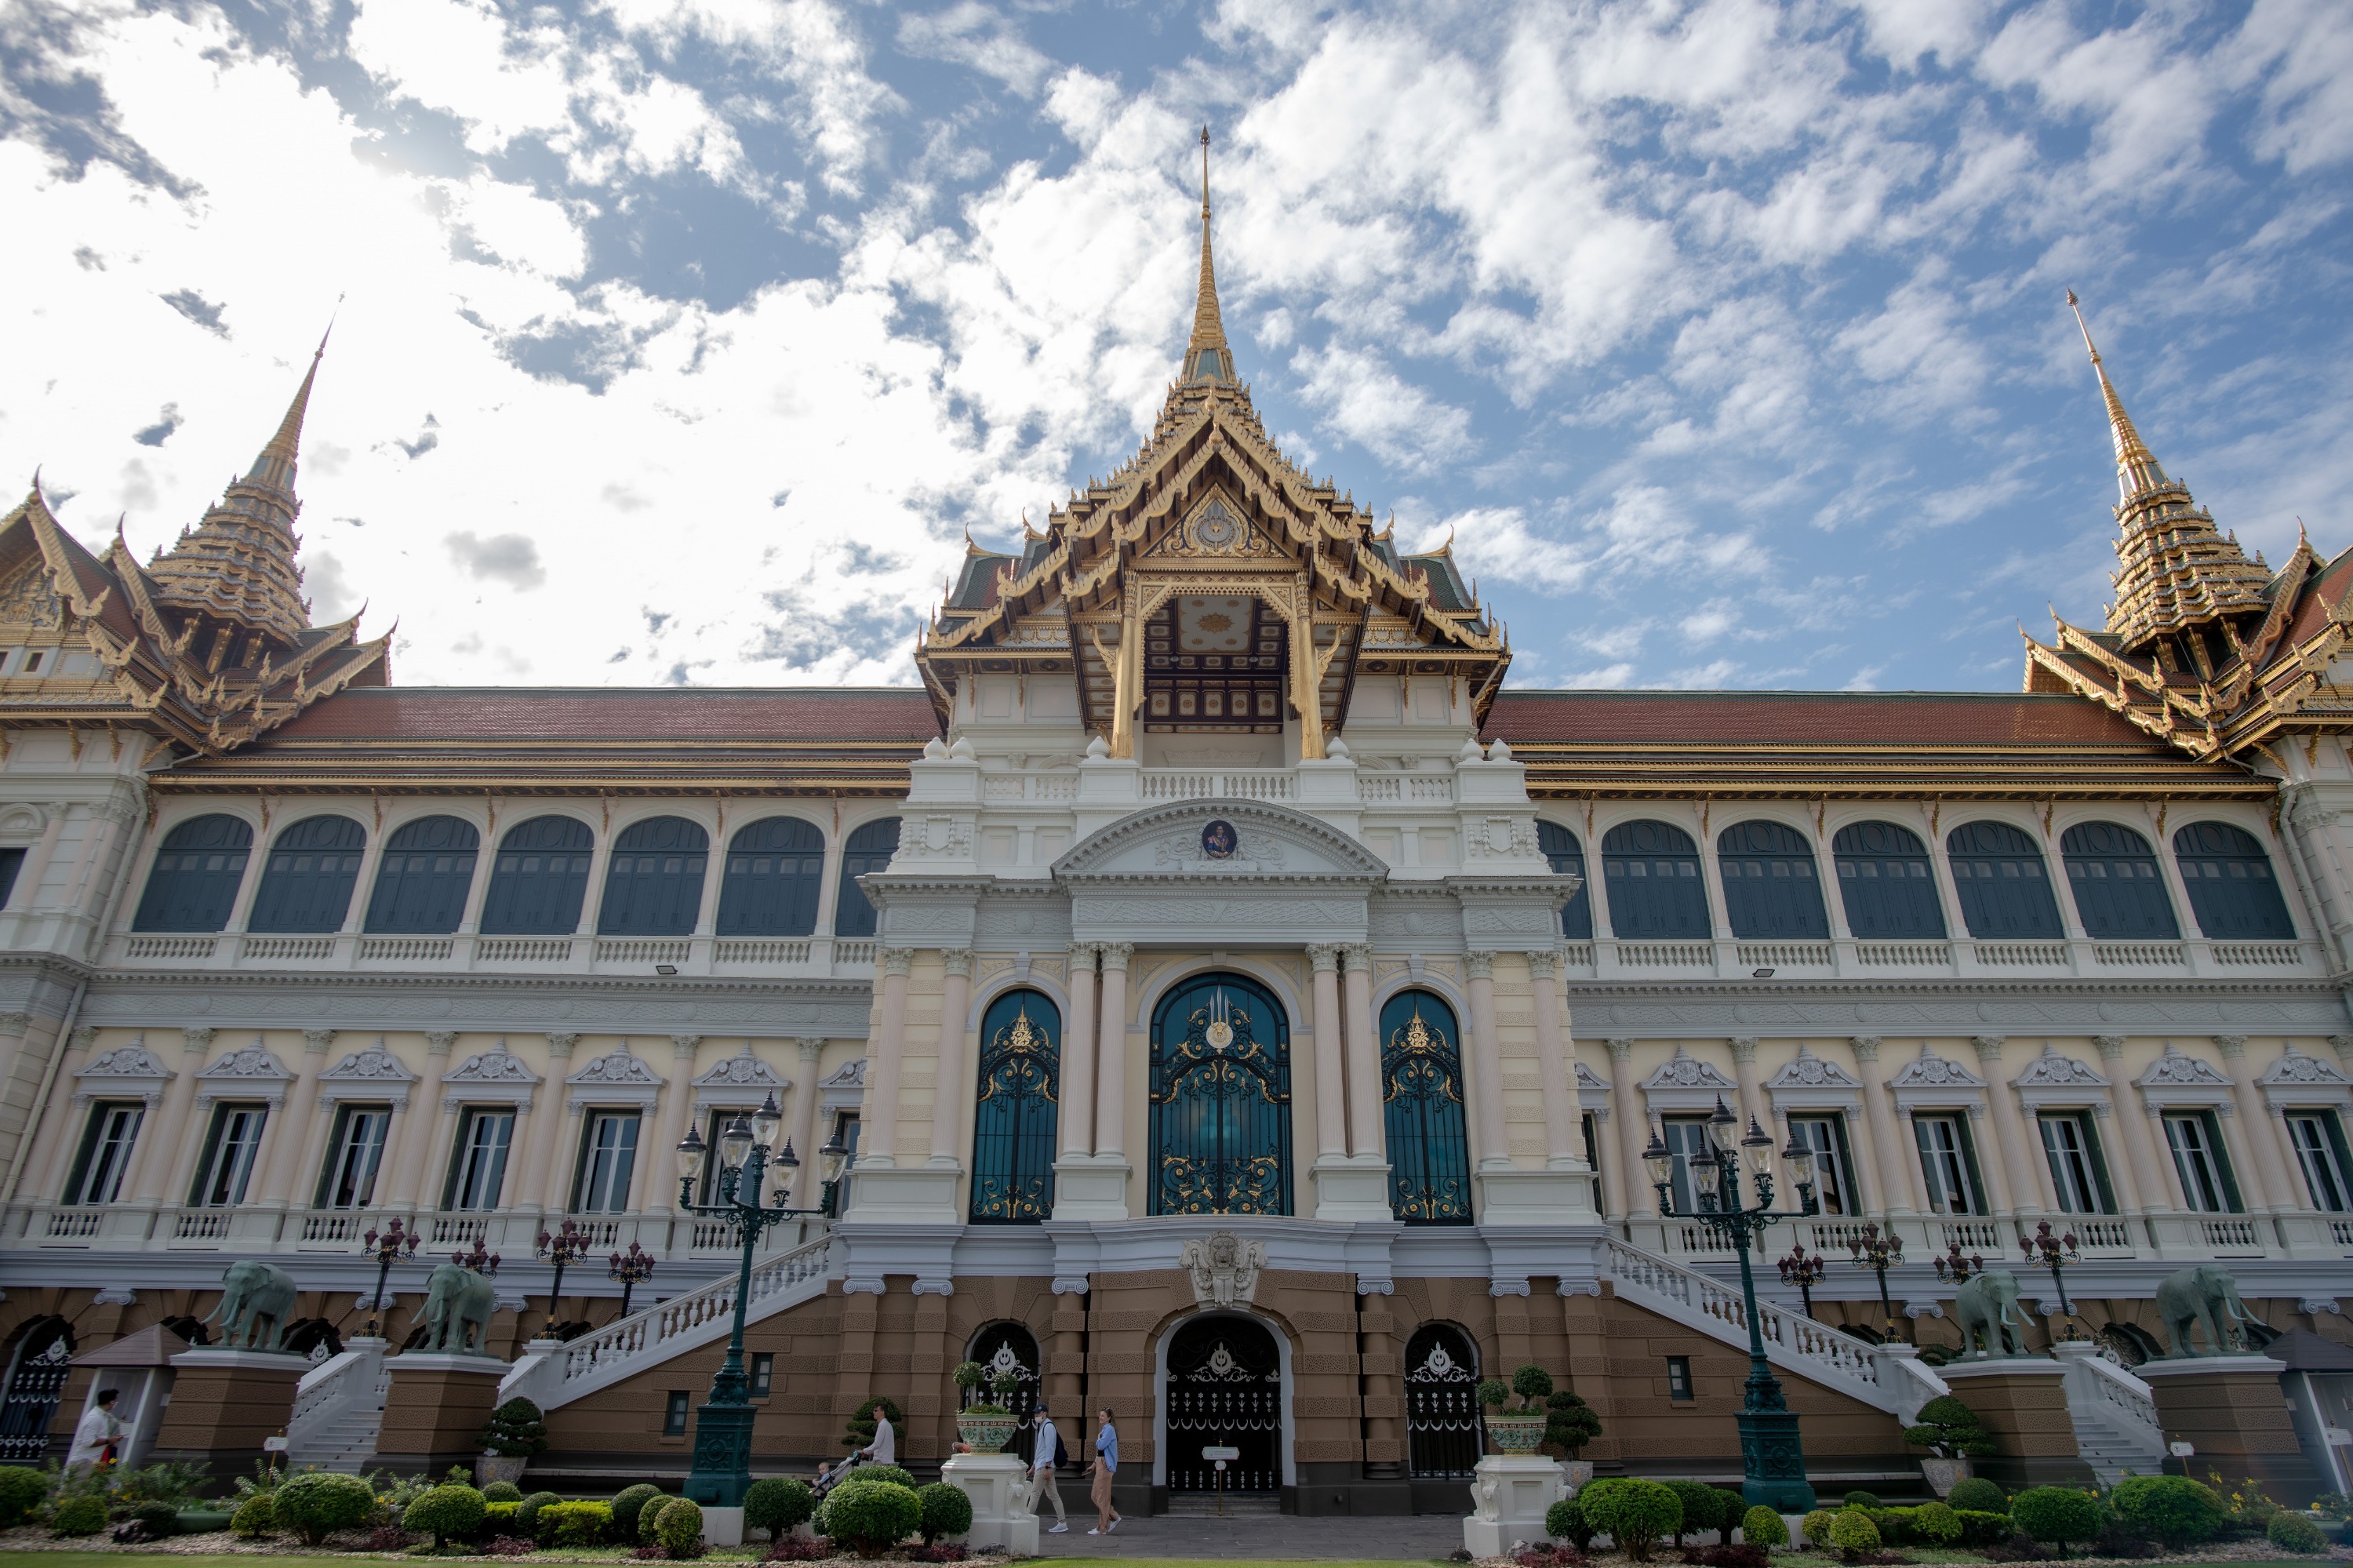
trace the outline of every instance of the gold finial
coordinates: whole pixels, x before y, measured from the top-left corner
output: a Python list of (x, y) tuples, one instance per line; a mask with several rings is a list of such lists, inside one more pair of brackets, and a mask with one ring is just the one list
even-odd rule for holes
[(1202, 154), (1201, 251), (1195, 320), (1188, 345), (1182, 379), (1187, 383), (1207, 380), (1230, 384), (1233, 380), (1231, 358), (1223, 330), (1216, 286), (1211, 248), (1208, 168), (1209, 132), (1205, 124), (1199, 136)]
[(2110, 421), (2117, 467), (2120, 500), (2128, 502), (2134, 495), (2168, 483), (2168, 480), (2137, 430), (2107, 376), (2099, 352), (2090, 335), (2076, 296), (2070, 288), (2064, 295), (2082, 332)]

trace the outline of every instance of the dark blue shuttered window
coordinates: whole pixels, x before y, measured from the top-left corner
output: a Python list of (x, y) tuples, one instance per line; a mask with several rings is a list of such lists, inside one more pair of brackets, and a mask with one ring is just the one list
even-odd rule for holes
[(199, 817), (177, 825), (164, 838), (133, 921), (133, 930), (205, 932), (222, 930), (230, 916), (246, 867), (252, 839), (251, 826), (239, 819), (221, 813)]
[(1410, 1224), (1470, 1224), (1472, 1218), (1461, 1050), (1454, 1014), (1439, 997), (1424, 991), (1405, 991), (1388, 1001), (1381, 1013), (1381, 1086), (1391, 1179), (1392, 1209), (1397, 1220)]
[(2204, 937), (2219, 940), (2290, 940), (2295, 938), (2295, 927), (2264, 849), (2257, 839), (2233, 825), (2219, 822), (2200, 822), (2180, 829), (2173, 838), (2174, 850), (2196, 919)]
[(597, 930), (604, 935), (674, 936), (691, 934), (698, 916), (707, 859), (708, 835), (702, 828), (682, 818), (660, 817), (632, 824), (614, 841)]
[(1808, 840), (1788, 826), (1768, 821), (1748, 821), (1727, 828), (1719, 835), (1718, 849), (1727, 919), (1734, 938), (1741, 939), (1827, 939), (1829, 928), (1812, 849)]
[(594, 836), (588, 825), (567, 816), (545, 816), (528, 821), (509, 831), (501, 842), (484, 906), (481, 930), (487, 934), (570, 934), (577, 929), (589, 872)]
[(1983, 821), (1962, 825), (1947, 835), (1947, 851), (1959, 902), (1970, 936), (1978, 939), (2056, 938), (2063, 936), (2063, 928), (2040, 851), (2032, 839), (2016, 828), (2000, 822)]
[(836, 936), (859, 938), (874, 936), (877, 928), (876, 910), (855, 883), (858, 875), (886, 870), (898, 846), (901, 822), (895, 818), (865, 824), (852, 832), (846, 844), (840, 876), (835, 927)]
[(1711, 933), (1700, 859), (1694, 841), (1683, 831), (1664, 822), (1644, 820), (1612, 828), (1603, 840), (1603, 861), (1612, 935), (1621, 938), (1706, 938)]
[(994, 999), (983, 1018), (976, 1107), (974, 1171), (970, 1218), (981, 1223), (1038, 1223), (1050, 1216), (1054, 1194), (1052, 1164), (1057, 1152), (1060, 1021), (1054, 1002), (1036, 991), (1017, 990)]
[(454, 816), (434, 816), (406, 823), (386, 840), (367, 912), (365, 928), (370, 933), (406, 934), (447, 934), (458, 930), (470, 893), (478, 855), (479, 835), (473, 825)]
[(365, 845), (366, 831), (356, 820), (327, 814), (299, 821), (280, 833), (268, 857), (247, 929), (265, 933), (321, 933), (340, 930), (347, 913)]
[(732, 837), (726, 859), (716, 929), (719, 936), (807, 936), (815, 930), (822, 882), (825, 845), (822, 831), (807, 821), (794, 817), (772, 817), (747, 825)]
[(2062, 836), (2062, 851), (2081, 921), (2088, 937), (2102, 939), (2176, 939), (2180, 932), (2149, 842), (2134, 830), (2116, 823), (2094, 822), (2073, 826)]
[(1943, 939), (1947, 934), (1928, 853), (1919, 837), (1897, 824), (1873, 821), (1849, 825), (1834, 836), (1833, 848), (1843, 906), (1852, 935), (1862, 940), (1913, 938)]
[(1289, 1164), (1291, 1118), (1287, 1018), (1271, 992), (1240, 975), (1212, 972), (1178, 984), (1155, 1008), (1151, 1040), (1149, 1210), (1152, 1214), (1292, 1213)]
[(1585, 882), (1586, 868), (1579, 842), (1567, 829), (1548, 821), (1540, 821), (1537, 827), (1539, 846), (1554, 873), (1572, 874), (1580, 877), (1580, 885), (1574, 897), (1562, 908), (1562, 934), (1570, 939), (1584, 940), (1592, 938), (1591, 902), (1590, 888)]

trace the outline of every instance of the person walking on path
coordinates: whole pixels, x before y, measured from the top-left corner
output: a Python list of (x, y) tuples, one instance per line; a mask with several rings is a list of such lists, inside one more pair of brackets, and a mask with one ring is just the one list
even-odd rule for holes
[(871, 1443), (857, 1452), (878, 1465), (895, 1465), (895, 1433), (889, 1416), (887, 1407), (878, 1404), (875, 1410), (875, 1435)]
[(109, 1458), (111, 1447), (120, 1440), (123, 1425), (111, 1412), (119, 1393), (114, 1388), (99, 1391), (94, 1403), (79, 1422), (68, 1457), (67, 1470), (69, 1474), (87, 1474)]
[(1060, 1444), (1058, 1432), (1042, 1401), (1037, 1408), (1036, 1431), (1031, 1468), (1033, 1484), (1029, 1504), (1034, 1516), (1042, 1503), (1050, 1502), (1058, 1522), (1048, 1530), (1048, 1533), (1066, 1533), (1068, 1527), (1067, 1514), (1056, 1486), (1055, 1467)]
[(1099, 1429), (1095, 1443), (1091, 1497), (1098, 1511), (1098, 1525), (1087, 1532), (1091, 1535), (1106, 1535), (1113, 1531), (1123, 1518), (1112, 1505), (1113, 1481), (1118, 1464), (1118, 1439), (1112, 1411), (1107, 1407), (1099, 1410)]

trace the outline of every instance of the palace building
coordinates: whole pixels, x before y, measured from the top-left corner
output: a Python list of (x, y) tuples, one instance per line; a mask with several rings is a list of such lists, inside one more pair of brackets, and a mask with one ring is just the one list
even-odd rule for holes
[[(1904, 1423), (1957, 1377), (1952, 1291), (1931, 1261), (1971, 1256), (2018, 1274), (2028, 1349), (2062, 1345), (2068, 1418), (1989, 1463), (2021, 1477), (2155, 1469), (2168, 1426), (2140, 1374), (2172, 1347), (2154, 1298), (2168, 1275), (2220, 1262), (2287, 1376), (2290, 1435), (2266, 1462), (2284, 1485), (2341, 1489), (2353, 1282), (2350, 557), (2251, 560), (2142, 441), (2094, 350), (2118, 471), (2116, 599), (2105, 621), (2028, 643), (2019, 693), (1579, 692), (1512, 688), (1508, 638), (1445, 553), (1416, 555), (1269, 440), (1220, 323), (1205, 200), (1197, 317), (1150, 438), (1004, 556), (972, 548), (900, 687), (871, 690), (417, 688), (396, 683), (385, 641), (310, 620), (298, 562), (296, 467), (312, 369), (250, 472), (169, 550), (89, 552), (33, 491), (0, 526), (0, 1461), (55, 1452), (93, 1385), (202, 1341), (228, 1264), (268, 1258), (299, 1287), (290, 1344), (315, 1362), (289, 1429), (296, 1458), (351, 1466), (390, 1457), (381, 1372), (410, 1341), (426, 1269), (392, 1265), (386, 1345), (365, 1336), (378, 1272), (362, 1240), (398, 1218), (438, 1257), (478, 1245), (501, 1257), (489, 1347), (550, 1425), (533, 1476), (678, 1478), (724, 1340), (739, 1253), (730, 1226), (684, 1212), (676, 1146), (773, 1098), (797, 1160), (781, 1188), (818, 1209), (838, 1156), (839, 1208), (763, 1240), (747, 1308), (758, 1467), (806, 1470), (874, 1397), (900, 1409), (901, 1459), (926, 1473), (949, 1454), (958, 1361), (1002, 1364), (1082, 1434), (1103, 1404), (1123, 1423), (1122, 1504), (1144, 1511), (1216, 1486), (1203, 1446), (1238, 1448), (1226, 1484), (1304, 1513), (1461, 1510), (1481, 1443), (1474, 1381), (1535, 1361), (1594, 1407), (1602, 1472), (1736, 1477), (1747, 1337), (1733, 1255), (1693, 1213), (1694, 1166), (1718, 1106), (1769, 1136), (1786, 1201), (1808, 1150), (1820, 1213), (1775, 1227), (1758, 1257), (1764, 1334), (1821, 1488), (1917, 1483)], [(559, 1294), (537, 1240), (568, 1220), (591, 1238)], [(605, 1257), (637, 1245), (657, 1261), (626, 1316)], [(2045, 1223), (2074, 1248), (2056, 1270), (2020, 1256)], [(1805, 1293), (1773, 1267), (1793, 1247), (1830, 1260)], [(1852, 1260), (1866, 1233), (1904, 1244), (1883, 1277)]]

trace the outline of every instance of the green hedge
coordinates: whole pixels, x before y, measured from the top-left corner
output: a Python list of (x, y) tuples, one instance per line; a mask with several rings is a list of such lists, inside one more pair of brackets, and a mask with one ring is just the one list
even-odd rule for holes
[(484, 1523), (488, 1506), (480, 1492), (467, 1484), (444, 1484), (430, 1489), (410, 1504), (402, 1521), (410, 1531), (433, 1534), (437, 1549), (445, 1548), (450, 1539), (470, 1537)]
[(1771, 1508), (1759, 1504), (1746, 1509), (1740, 1526), (1746, 1544), (1769, 1549), (1788, 1545), (1788, 1534), (1786, 1522), (1778, 1513)]
[(58, 1504), (52, 1516), (51, 1528), (54, 1534), (63, 1538), (91, 1535), (104, 1530), (109, 1521), (107, 1504), (102, 1498), (92, 1494), (85, 1494), (66, 1499)]
[(273, 1516), (280, 1528), (292, 1531), (306, 1545), (316, 1547), (333, 1532), (354, 1529), (365, 1523), (375, 1509), (373, 1489), (358, 1476), (333, 1472), (301, 1472), (288, 1478), (274, 1491)]
[(915, 1491), (894, 1482), (860, 1479), (854, 1477), (830, 1491), (818, 1511), (819, 1529), (830, 1539), (847, 1545), (861, 1555), (873, 1555), (895, 1546), (920, 1529), (923, 1509)]
[(2130, 1477), (2115, 1487), (2109, 1499), (2124, 1521), (2168, 1548), (2179, 1548), (2207, 1540), (2219, 1531), (2228, 1515), (2223, 1500), (2212, 1489), (2189, 1478), (2176, 1476)]
[(611, 1499), (615, 1537), (624, 1542), (638, 1539), (641, 1510), (664, 1494), (659, 1488), (649, 1483), (637, 1483), (624, 1489)]
[(1945, 1501), (1957, 1511), (1978, 1511), (2007, 1514), (2008, 1499), (2000, 1487), (1990, 1480), (1977, 1477), (1968, 1477), (1957, 1482)]
[(810, 1486), (796, 1478), (769, 1478), (755, 1481), (744, 1497), (745, 1528), (768, 1530), (772, 1542), (779, 1540), (813, 1516), (817, 1503)]
[(2035, 1540), (2064, 1548), (2069, 1542), (2088, 1542), (2099, 1535), (2102, 1520), (2102, 1506), (2094, 1495), (2070, 1488), (2042, 1487), (2023, 1490), (2011, 1499), (2010, 1516), (2020, 1530)]
[(41, 1507), (47, 1496), (47, 1482), (41, 1471), (28, 1467), (16, 1466), (0, 1466), (0, 1529), (10, 1528), (22, 1524)]
[(1673, 1489), (1660, 1481), (1612, 1477), (1588, 1484), (1578, 1495), (1586, 1516), (1597, 1531), (1609, 1534), (1614, 1543), (1634, 1562), (1647, 1561), (1660, 1538), (1678, 1531), (1683, 1525), (1683, 1504)]

